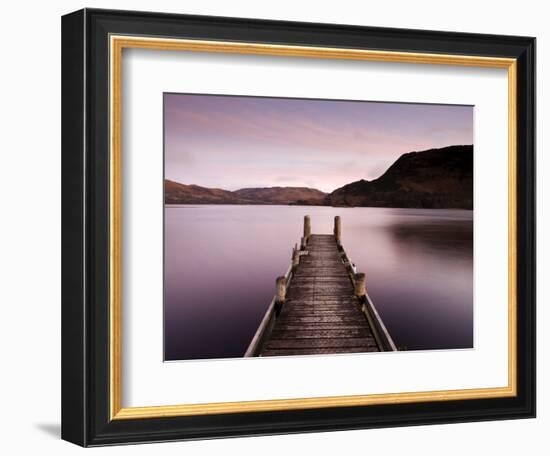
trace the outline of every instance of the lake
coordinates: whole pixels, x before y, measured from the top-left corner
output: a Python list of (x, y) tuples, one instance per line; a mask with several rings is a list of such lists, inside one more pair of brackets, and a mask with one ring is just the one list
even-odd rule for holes
[(366, 273), (367, 291), (397, 346), (409, 350), (471, 348), (473, 344), (473, 212), (465, 210), (321, 207), (230, 205), (166, 205), (165, 210), (165, 360), (242, 357), (274, 294), (276, 276), (284, 275), (290, 263), (292, 246), (301, 240), (304, 214), (311, 216), (313, 234), (332, 233), (334, 215), (342, 217), (342, 244), (359, 271)]

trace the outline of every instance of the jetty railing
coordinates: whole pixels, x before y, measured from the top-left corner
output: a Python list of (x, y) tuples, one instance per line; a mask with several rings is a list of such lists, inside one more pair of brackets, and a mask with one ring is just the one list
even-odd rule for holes
[(270, 333), (273, 328), (277, 314), (286, 296), (286, 291), (288, 288), (292, 279), (293, 266), (291, 263), (285, 275), (277, 278), (276, 284), (277, 292), (273, 297), (248, 348), (243, 357), (251, 357), (258, 356), (265, 341), (265, 337)]
[(354, 264), (342, 247), (341, 254), (347, 271), (355, 290), (355, 293), (361, 304), (361, 310), (368, 321), (378, 346), (381, 351), (396, 351), (398, 350), (385, 325), (366, 290), (366, 277), (364, 273), (356, 273)]
[[(286, 299), (286, 294), (292, 280), (294, 272), (300, 263), (300, 257), (307, 254), (307, 243), (311, 233), (311, 221), (307, 214), (304, 218), (304, 229), (299, 248), (296, 244), (292, 251), (292, 260), (284, 276), (276, 278), (276, 291), (243, 357), (250, 357), (259, 356), (265, 343), (275, 324), (278, 315)], [(341, 217), (337, 215), (334, 219), (334, 237), (344, 265), (354, 289), (363, 313), (376, 341), (379, 351), (397, 351), (397, 348), (366, 290), (366, 279), (364, 273), (357, 273), (355, 266), (341, 244)]]

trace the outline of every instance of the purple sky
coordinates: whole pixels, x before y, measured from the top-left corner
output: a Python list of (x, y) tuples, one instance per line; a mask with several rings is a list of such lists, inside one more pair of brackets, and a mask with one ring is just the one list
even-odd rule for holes
[(299, 186), (313, 187), (328, 192), (348, 183), (361, 179), (371, 180), (379, 176), (403, 153), (460, 144), (473, 144), (473, 106), (459, 106), (343, 101), (173, 94), (164, 94), (165, 133), (165, 177), (182, 183), (234, 190), (246, 187)]

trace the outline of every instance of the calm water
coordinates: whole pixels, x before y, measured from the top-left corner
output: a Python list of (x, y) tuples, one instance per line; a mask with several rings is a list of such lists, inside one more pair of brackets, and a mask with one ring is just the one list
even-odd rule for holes
[(473, 346), (473, 211), (447, 210), (273, 206), (183, 205), (165, 207), (165, 356), (166, 360), (209, 358), (239, 357), (243, 355), (274, 293), (275, 277), (284, 274), (290, 262), (292, 246), (300, 240), (304, 215), (311, 215), (313, 233), (332, 233), (334, 215), (342, 216), (342, 244), (360, 272), (366, 272), (367, 290), (395, 342), (400, 348), (412, 350), (431, 349), (467, 348)]

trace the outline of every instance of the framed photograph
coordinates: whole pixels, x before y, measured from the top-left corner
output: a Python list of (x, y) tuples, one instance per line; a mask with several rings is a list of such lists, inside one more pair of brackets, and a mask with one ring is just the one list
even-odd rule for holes
[(81, 446), (535, 417), (535, 38), (87, 9), (63, 16), (62, 24), (62, 302), (62, 438)]

